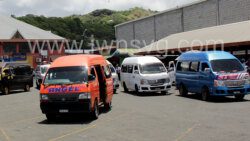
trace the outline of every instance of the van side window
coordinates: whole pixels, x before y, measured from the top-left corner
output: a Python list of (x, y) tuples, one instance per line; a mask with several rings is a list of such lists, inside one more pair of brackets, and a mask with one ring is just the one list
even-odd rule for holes
[(124, 73), (127, 73), (127, 66), (126, 65), (122, 65), (121, 71)]
[(182, 62), (180, 66), (181, 66), (181, 71), (189, 71), (189, 68), (190, 62)]
[(208, 64), (206, 63), (202, 63), (201, 68), (202, 66), (201, 71), (205, 71), (206, 68), (210, 68)]
[(96, 78), (96, 74), (94, 68), (91, 68), (91, 75), (95, 76)]
[(138, 66), (134, 66), (134, 71), (137, 71), (138, 70)]
[(190, 69), (191, 72), (198, 72), (199, 70), (199, 62), (191, 62)]
[(132, 73), (133, 71), (133, 65), (129, 65), (128, 68), (128, 73)]
[(106, 78), (110, 78), (112, 76), (111, 73), (109, 66), (104, 66), (103, 68)]

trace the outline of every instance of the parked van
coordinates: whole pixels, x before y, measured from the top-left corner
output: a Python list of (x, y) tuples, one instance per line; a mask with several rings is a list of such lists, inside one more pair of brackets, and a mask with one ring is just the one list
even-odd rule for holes
[(31, 66), (25, 63), (15, 63), (10, 62), (2, 64), (0, 75), (0, 88), (3, 94), (8, 94), (13, 90), (19, 90), (30, 91), (30, 87), (33, 87), (33, 68), (31, 68)]
[(119, 80), (118, 75), (115, 68), (114, 67), (108, 60), (107, 62), (110, 68), (112, 74), (113, 82), (113, 93), (115, 94), (117, 90), (118, 88), (119, 90)]
[(38, 65), (37, 68), (36, 67), (34, 74), (35, 72), (35, 77), (36, 87), (39, 88), (40, 88), (40, 86), (45, 75), (50, 66), (50, 64), (45, 64), (47, 65)]
[(125, 93), (129, 90), (135, 91), (136, 93), (143, 92), (160, 92), (164, 94), (171, 88), (171, 85), (168, 73), (164, 65), (158, 58), (149, 56), (145, 56), (141, 57), (130, 57), (125, 59), (122, 64), (121, 73), (121, 83), (124, 88)]
[(73, 55), (71, 56), (67, 56), (61, 57), (55, 60), (51, 65), (45, 77), (41, 86), (40, 93), (40, 106), (42, 111), (46, 116), (48, 120), (54, 120), (59, 115), (70, 113), (89, 113), (95, 119), (97, 119), (99, 114), (99, 106), (104, 105), (105, 108), (109, 110), (111, 109), (111, 105), (113, 93), (113, 82), (111, 72), (109, 66), (103, 56), (97, 55)]
[(168, 68), (168, 72), (170, 79), (171, 85), (175, 85), (176, 73), (176, 68), (175, 61), (170, 61), (169, 64)]
[(214, 51), (202, 52), (196, 51), (198, 52), (191, 52), (183, 53), (178, 59), (177, 67), (176, 72), (176, 85), (179, 90), (180, 94), (184, 96), (188, 94), (188, 92), (202, 94), (202, 100), (208, 100), (212, 96), (234, 96), (238, 100), (242, 100), (246, 94), (250, 94), (249, 76), (248, 74), (239, 60), (228, 52), (220, 51)]

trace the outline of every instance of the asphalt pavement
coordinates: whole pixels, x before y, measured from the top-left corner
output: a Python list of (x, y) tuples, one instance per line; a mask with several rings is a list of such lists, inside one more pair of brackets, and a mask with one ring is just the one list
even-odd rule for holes
[(148, 94), (134, 95), (133, 92), (128, 93), (124, 93), (122, 89), (118, 90), (118, 94), (115, 94), (113, 98), (113, 106), (111, 111), (107, 112), (101, 109), (101, 113), (99, 119), (94, 121), (86, 117), (75, 116), (63, 117), (52, 123), (47, 122), (45, 115), (42, 114), (39, 105), (39, 91), (33, 87), (30, 92), (16, 91), (9, 95), (0, 95), (0, 141), (63, 141), (141, 141), (230, 141), (246, 141), (250, 140), (250, 96), (247, 96), (243, 102), (238, 102), (231, 98), (216, 98), (209, 102), (201, 101), (199, 96), (195, 95), (191, 95), (187, 97), (183, 97), (179, 96), (177, 91), (173, 88), (167, 95), (155, 94)]

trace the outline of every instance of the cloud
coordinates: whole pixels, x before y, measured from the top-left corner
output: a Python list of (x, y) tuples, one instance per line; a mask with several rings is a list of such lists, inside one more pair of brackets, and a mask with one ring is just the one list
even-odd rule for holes
[(149, 0), (0, 0), (0, 12), (8, 15), (13, 14), (19, 16), (25, 15), (28, 14), (32, 14), (50, 16), (66, 16), (74, 14), (85, 14), (97, 9), (101, 9), (105, 8), (115, 10), (124, 10), (135, 7), (142, 7), (148, 9), (154, 10), (161, 11), (181, 5), (192, 2), (198, 0), (153, 0), (155, 1)]

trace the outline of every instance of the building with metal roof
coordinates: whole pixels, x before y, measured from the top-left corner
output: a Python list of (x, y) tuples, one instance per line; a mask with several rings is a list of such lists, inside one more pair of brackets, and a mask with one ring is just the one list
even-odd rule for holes
[[(12, 61), (26, 62), (35, 67), (38, 64), (43, 62), (44, 61), (50, 61), (58, 57), (59, 56), (64, 55), (64, 51), (63, 44), (61, 44), (67, 40), (64, 38), (54, 34), (49, 31), (46, 31), (18, 20), (12, 17), (11, 17), (0, 15), (0, 51), (1, 61), (9, 62)], [(62, 46), (59, 46), (63, 49), (59, 51), (51, 51), (49, 47), (51, 45), (53, 45), (53, 43), (56, 43)]]

